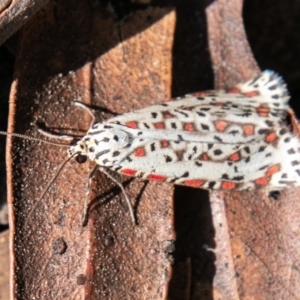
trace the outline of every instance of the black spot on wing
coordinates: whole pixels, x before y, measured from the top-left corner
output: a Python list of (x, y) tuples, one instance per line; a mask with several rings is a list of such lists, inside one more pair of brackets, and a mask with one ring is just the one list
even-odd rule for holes
[(236, 176), (234, 177), (230, 180), (236, 181), (240, 181), (244, 180), (244, 176)]
[(286, 143), (288, 143), (292, 140), (288, 137), (284, 139), (285, 144)]
[(281, 128), (283, 129), (280, 129), (279, 134), (281, 135), (283, 135), (288, 132), (287, 131), (285, 128)]
[(294, 166), (299, 165), (300, 163), (298, 160), (295, 160), (291, 162), (291, 165)]
[(292, 148), (288, 150), (288, 154), (295, 154), (296, 153), (294, 149)]
[(180, 114), (185, 117), (189, 117), (187, 116), (189, 115), (181, 110), (175, 109), (174, 111)]
[(259, 152), (263, 152), (265, 150), (266, 146), (260, 146), (259, 150), (257, 151)]
[(229, 134), (234, 135), (239, 133), (239, 131), (237, 130), (231, 130), (229, 133)]
[(97, 159), (98, 159), (103, 155), (109, 152), (111, 150), (104, 150), (98, 153), (97, 154), (95, 157)]
[(268, 129), (260, 129), (256, 132), (258, 132), (258, 134), (262, 135), (270, 133), (270, 130)]
[(216, 183), (217, 182), (211, 181), (213, 182), (209, 182), (208, 187), (209, 189), (213, 189)]
[(120, 152), (118, 151), (114, 151), (112, 154), (113, 157), (116, 157), (120, 155)]
[(247, 145), (244, 149), (244, 151), (248, 154), (250, 154), (250, 149)]
[(265, 121), (265, 122), (268, 127), (273, 127), (274, 125), (274, 123), (272, 121), (268, 120)]
[(219, 149), (217, 149), (213, 151), (214, 153), (214, 155), (218, 156), (222, 154), (223, 152)]
[(212, 108), (205, 107), (200, 108), (201, 111), (208, 111)]
[(257, 170), (261, 171), (264, 170), (269, 167), (269, 165), (265, 165), (261, 167)]
[(276, 100), (280, 98), (278, 94), (274, 94), (276, 95), (272, 95), (271, 98)]
[(166, 155), (165, 154), (165, 159), (166, 163), (172, 162), (172, 158), (170, 156)]
[(214, 139), (218, 141), (219, 142), (223, 142), (223, 141), (220, 137), (216, 136), (214, 136)]
[(272, 90), (276, 90), (278, 88), (277, 84), (273, 84), (273, 85), (268, 87), (268, 89), (272, 91)]
[(202, 124), (201, 122), (201, 126), (202, 130), (204, 130), (208, 131), (209, 130), (209, 126), (205, 124)]

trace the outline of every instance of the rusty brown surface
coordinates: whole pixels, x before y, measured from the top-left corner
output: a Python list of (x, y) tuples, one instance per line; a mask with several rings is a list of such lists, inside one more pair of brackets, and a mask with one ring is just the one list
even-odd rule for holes
[(214, 2), (206, 9), (207, 15), (210, 53), (212, 60), (215, 77), (215, 88), (232, 88), (238, 83), (256, 76), (260, 73), (260, 71), (251, 51), (246, 35), (243, 24), (242, 13), (242, 9), (243, 1), (239, 0), (225, 1), (220, 0)]
[[(277, 203), (260, 192), (223, 194), (215, 192), (209, 197), (208, 193), (199, 189), (175, 187), (173, 211), (172, 199), (173, 187), (166, 184), (147, 183), (120, 177), (136, 210), (139, 223), (135, 228), (131, 224), (127, 208), (119, 189), (102, 174), (96, 178), (92, 198), (92, 207), (88, 227), (80, 227), (88, 173), (93, 163), (78, 165), (74, 160), (67, 165), (40, 203), (32, 210), (36, 202), (58, 166), (66, 156), (65, 149), (33, 142), (14, 139), (9, 170), (11, 186), (9, 190), (10, 211), (14, 259), (12, 263), (15, 283), (12, 292), (16, 299), (32, 298), (47, 299), (297, 299), (296, 282), (300, 281), (297, 263), (298, 249), (299, 208), (297, 190), (284, 192)], [(27, 24), (22, 33), (14, 83), (11, 95), (10, 130), (38, 136), (32, 123), (38, 123), (55, 132), (82, 133), (88, 128), (90, 119), (85, 112), (71, 105), (71, 100), (77, 100), (103, 108), (97, 113), (98, 121), (112, 117), (111, 112), (122, 113), (163, 101), (189, 92), (212, 88), (212, 76), (209, 55), (212, 59), (216, 86), (225, 87), (258, 74), (259, 70), (249, 48), (244, 32), (240, 1), (222, 1), (215, 2), (205, 10), (205, 5), (199, 1), (177, 4), (173, 13), (168, 7), (140, 9), (118, 21), (114, 10), (88, 3), (72, 1), (50, 4)]]
[(9, 299), (9, 282), (10, 278), (9, 273), (10, 275), (9, 269), (9, 265), (10, 259), (9, 254), (10, 256), (9, 249), (9, 230), (7, 230), (0, 233), (0, 267), (1, 265), (0, 272), (0, 299), (7, 300)]
[(0, 39), (0, 45), (2, 44), (11, 36), (25, 24), (30, 18), (32, 16), (45, 5), (50, 1), (48, 0), (40, 0), (36, 1), (28, 0), (16, 0), (18, 1), (4, 0), (6, 1), (1, 1), (0, 6), (0, 30), (1, 34)]

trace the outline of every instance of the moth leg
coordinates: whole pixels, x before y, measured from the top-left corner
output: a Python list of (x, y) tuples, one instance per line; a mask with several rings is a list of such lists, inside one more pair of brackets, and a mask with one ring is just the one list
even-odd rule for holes
[(83, 215), (83, 219), (82, 226), (86, 226), (87, 225), (88, 217), (88, 196), (90, 192), (91, 186), (91, 182), (93, 177), (98, 170), (98, 165), (95, 165), (89, 175), (87, 185), (86, 194), (84, 202)]
[(129, 211), (130, 215), (133, 225), (135, 225), (137, 224), (133, 209), (132, 205), (129, 199), (123, 186), (123, 185), (107, 172), (105, 168), (100, 166), (97, 166), (99, 171), (103, 172), (104, 174), (116, 184), (118, 185), (122, 192), (125, 198)]
[(111, 180), (116, 184), (118, 185), (120, 189), (121, 189), (126, 201), (129, 211), (130, 215), (133, 225), (135, 225), (137, 224), (132, 205), (130, 201), (122, 184), (119, 182), (105, 170), (106, 169), (98, 165), (96, 165), (92, 170), (89, 175), (87, 186), (87, 194), (85, 198), (84, 209), (83, 225), (84, 224), (86, 224), (87, 218), (87, 212), (88, 214), (87, 207), (87, 197), (89, 193), (92, 179), (96, 172), (99, 171), (103, 173)]
[(94, 125), (95, 121), (95, 116), (91, 109), (86, 105), (83, 103), (76, 101), (72, 101), (72, 105), (73, 103), (74, 105), (82, 108), (87, 112), (88, 112), (91, 117), (92, 117), (92, 121), (90, 127), (92, 127)]

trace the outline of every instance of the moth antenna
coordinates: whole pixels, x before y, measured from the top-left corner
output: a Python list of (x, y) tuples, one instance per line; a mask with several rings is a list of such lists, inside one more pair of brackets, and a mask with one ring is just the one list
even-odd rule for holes
[(27, 218), (29, 218), (26, 220), (29, 220), (32, 214), (35, 210), (37, 206), (41, 201), (44, 197), (47, 192), (53, 183), (57, 178), (64, 167), (71, 159), (77, 155), (78, 155), (78, 153), (74, 153), (74, 154), (63, 161), (56, 172), (52, 179), (51, 179), (36, 203), (35, 203), (33, 207), (29, 213)]
[(48, 141), (41, 139), (25, 135), (16, 133), (9, 133), (4, 131), (0, 131), (0, 135), (16, 137), (23, 139), (30, 140), (34, 141), (41, 142), (52, 145), (66, 147), (70, 147), (70, 145), (61, 143), (54, 142)]

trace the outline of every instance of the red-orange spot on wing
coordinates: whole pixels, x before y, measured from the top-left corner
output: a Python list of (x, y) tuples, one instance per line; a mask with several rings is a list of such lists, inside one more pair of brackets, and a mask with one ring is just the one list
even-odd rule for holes
[(209, 159), (208, 155), (205, 153), (204, 153), (200, 155), (199, 159), (204, 161), (208, 161)]
[(244, 125), (243, 128), (243, 132), (244, 130), (245, 135), (253, 135), (254, 133), (254, 126), (252, 125)]
[(232, 182), (222, 182), (221, 188), (224, 189), (230, 190), (235, 188), (236, 187), (236, 183)]
[(134, 156), (140, 157), (145, 156), (146, 152), (144, 148), (142, 147), (138, 148), (137, 148), (134, 153), (136, 155)]
[(156, 129), (164, 129), (165, 127), (164, 123), (158, 122), (159, 123), (155, 123), (154, 125)]
[(147, 177), (147, 179), (152, 180), (161, 181), (163, 181), (168, 177), (160, 175), (156, 174), (149, 174)]
[(204, 97), (206, 95), (205, 92), (196, 92), (191, 95), (194, 95), (196, 97)]
[(265, 141), (268, 143), (271, 143), (275, 141), (277, 139), (277, 135), (273, 132), (269, 134), (265, 137)]
[(256, 180), (255, 181), (256, 184), (261, 185), (267, 185), (268, 181), (267, 177), (262, 177)]
[(133, 129), (138, 128), (138, 126), (137, 122), (133, 121), (130, 121), (126, 123), (126, 126), (130, 128), (135, 128)]
[(220, 102), (216, 102), (215, 104), (214, 102), (214, 105), (220, 107), (224, 106), (224, 103)]
[(277, 165), (274, 165), (268, 168), (266, 175), (269, 176), (270, 176), (280, 171), (280, 167), (279, 164), (275, 164)]
[(240, 94), (240, 90), (238, 89), (232, 89), (228, 91), (228, 93), (233, 94)]
[(135, 176), (136, 172), (136, 170), (132, 169), (124, 169), (120, 171), (122, 172), (121, 173), (125, 175), (131, 176)]
[(240, 158), (240, 154), (241, 153), (237, 152), (233, 154), (227, 159), (231, 161), (236, 161), (240, 160), (241, 156)]
[(242, 94), (245, 95), (247, 97), (253, 97), (258, 95), (258, 92), (256, 91), (249, 91), (251, 92), (246, 92)]
[(228, 123), (224, 121), (216, 121), (215, 124), (216, 129), (220, 132), (223, 132), (226, 128), (228, 125)]
[(267, 117), (270, 111), (270, 109), (266, 107), (259, 107), (256, 109), (258, 114), (259, 115), (263, 117)]
[(160, 143), (161, 143), (161, 147), (163, 147), (164, 148), (169, 146), (169, 141), (165, 140), (161, 140)]
[(184, 130), (189, 131), (194, 131), (195, 129), (194, 128), (194, 124), (190, 123), (186, 123), (185, 125), (184, 123)]
[(206, 181), (196, 180), (186, 180), (182, 183), (185, 185), (195, 187), (201, 187), (205, 182)]
[(163, 115), (164, 118), (167, 119), (174, 117), (174, 115), (172, 115), (172, 114), (168, 112), (164, 112)]

